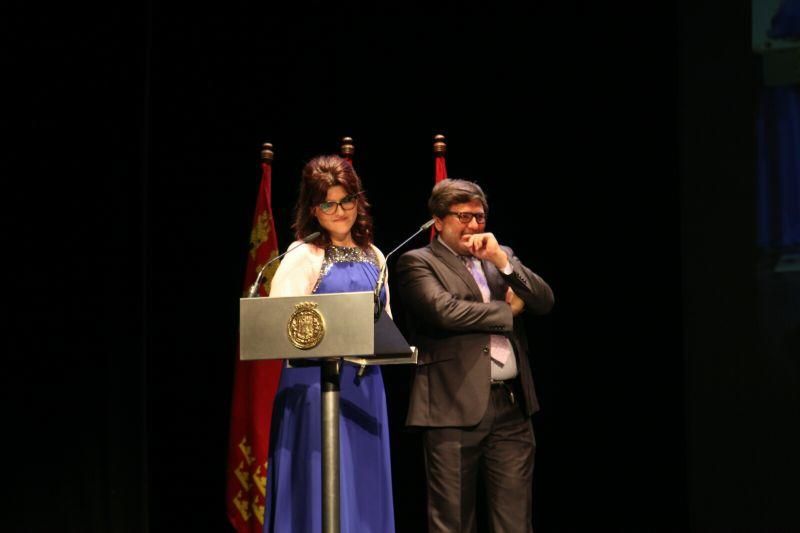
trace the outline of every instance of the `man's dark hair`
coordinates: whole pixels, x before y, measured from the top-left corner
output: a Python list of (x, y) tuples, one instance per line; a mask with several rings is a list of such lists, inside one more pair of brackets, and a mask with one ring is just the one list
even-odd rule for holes
[(480, 201), (483, 207), (484, 212), (488, 213), (488, 205), (486, 196), (479, 185), (473, 182), (459, 179), (444, 179), (435, 185), (431, 193), (428, 203), (429, 212), (433, 215), (442, 218), (446, 216), (453, 204), (466, 203), (475, 200)]

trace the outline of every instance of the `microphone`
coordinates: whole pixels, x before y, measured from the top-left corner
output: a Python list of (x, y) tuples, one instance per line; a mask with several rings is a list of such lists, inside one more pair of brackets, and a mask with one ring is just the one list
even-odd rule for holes
[(434, 223), (434, 219), (430, 219), (408, 238), (392, 250), (385, 256), (383, 265), (382, 265), (374, 291), (375, 319), (378, 319), (383, 308), (380, 303), (380, 293), (385, 283), (388, 261), (389, 257), (401, 248), (420, 233), (429, 229)]
[[(287, 251), (275, 257), (267, 262), (259, 271), (255, 281), (251, 286), (248, 292), (247, 298), (251, 298), (255, 297), (262, 279), (265, 269), (274, 262), (280, 259), (288, 253), (300, 247), (300, 245), (298, 245), (288, 249)], [(304, 238), (301, 243), (306, 244), (316, 239), (320, 236), (320, 232), (313, 232)]]

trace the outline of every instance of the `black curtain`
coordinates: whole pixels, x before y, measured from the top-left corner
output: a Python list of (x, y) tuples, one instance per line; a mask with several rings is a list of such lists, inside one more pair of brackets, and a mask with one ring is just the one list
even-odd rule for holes
[[(718, 416), (703, 384), (717, 381), (711, 337), (722, 336), (731, 347), (746, 330), (750, 315), (737, 315), (736, 331), (709, 328), (698, 318), (736, 310), (708, 297), (701, 309), (690, 296), (703, 293), (716, 260), (703, 231), (715, 227), (700, 208), (709, 179), (704, 129), (720, 122), (712, 148), (722, 149), (737, 134), (743, 163), (733, 169), (743, 188), (722, 187), (741, 202), (746, 186), (747, 145), (747, 91), (729, 93), (731, 114), (705, 115), (705, 105), (716, 97), (698, 59), (716, 50), (693, 21), (712, 17), (689, 6), (647, 13), (648, 24), (628, 24), (633, 8), (573, 4), (514, 10), (443, 6), (423, 9), (248, 5), (184, 6), (128, 3), (92, 11), (76, 8), (15, 14), (6, 23), (18, 54), (12, 59), (16, 138), (26, 141), (10, 155), (7, 225), (12, 254), (9, 361), (3, 384), (13, 421), (11, 462), (21, 466), (13, 479), (26, 496), (1, 520), (21, 531), (225, 531), (224, 479), (237, 309), (259, 172), (260, 143), (274, 143), (273, 202), (281, 247), (291, 242), (289, 224), (300, 168), (313, 155), (336, 152), (341, 135), (355, 137), (357, 167), (373, 202), (377, 245), (388, 251), (427, 218), (425, 203), (433, 181), (432, 138), (438, 132), (447, 135), (449, 175), (477, 180), (490, 196), (490, 229), (554, 287), (557, 304), (551, 316), (527, 321), (536, 351), (533, 364), (543, 410), (533, 418), (538, 444), (535, 484), (536, 528), (541, 531), (610, 529), (671, 531), (715, 523), (738, 512), (697, 504), (730, 478), (715, 479), (702, 465), (715, 454), (722, 434), (703, 423)], [(398, 531), (418, 530), (424, 522), (423, 475), (416, 437), (402, 428), (409, 369), (386, 369), (392, 436)], [(723, 22), (734, 41), (746, 12), (733, 12)], [(720, 288), (748, 292), (738, 279), (721, 277)], [(739, 65), (733, 55), (719, 69)], [(749, 225), (735, 229), (747, 241)], [(745, 74), (731, 81), (748, 87)]]

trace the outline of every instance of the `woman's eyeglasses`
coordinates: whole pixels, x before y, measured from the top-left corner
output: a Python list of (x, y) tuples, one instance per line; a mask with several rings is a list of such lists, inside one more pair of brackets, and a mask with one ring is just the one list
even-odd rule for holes
[(456, 216), (462, 224), (469, 224), (473, 217), (478, 225), (486, 223), (486, 213), (456, 212), (448, 212), (447, 214)]
[(339, 201), (326, 201), (318, 204), (318, 208), (325, 214), (331, 214), (335, 213), (337, 206), (341, 207), (345, 212), (351, 210), (356, 206), (357, 200), (359, 195), (363, 194), (363, 190), (359, 192), (344, 197)]

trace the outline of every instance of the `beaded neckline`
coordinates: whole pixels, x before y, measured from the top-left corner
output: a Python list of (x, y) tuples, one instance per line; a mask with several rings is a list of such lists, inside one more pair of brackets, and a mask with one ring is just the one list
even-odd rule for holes
[(323, 261), (320, 272), (312, 292), (316, 292), (322, 280), (328, 273), (334, 264), (347, 262), (356, 263), (372, 263), (379, 271), (380, 267), (375, 251), (371, 246), (366, 249), (358, 247), (353, 247), (330, 245), (326, 247)]

